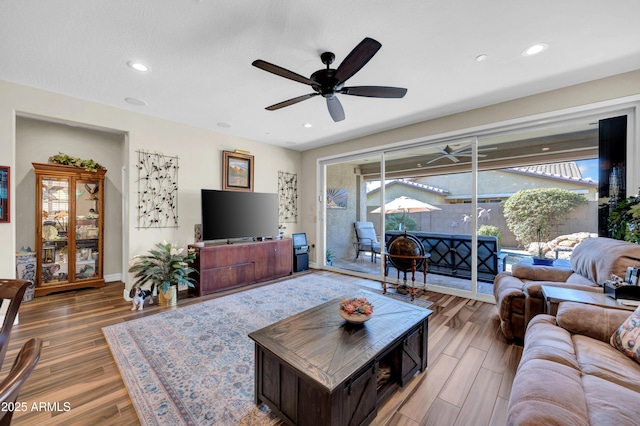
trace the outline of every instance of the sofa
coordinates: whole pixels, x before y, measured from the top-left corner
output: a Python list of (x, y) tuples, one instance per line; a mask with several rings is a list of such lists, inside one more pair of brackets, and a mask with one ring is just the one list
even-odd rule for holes
[(628, 266), (640, 266), (640, 245), (608, 238), (601, 237), (588, 239), (576, 246), (571, 257), (571, 269), (567, 269), (544, 266), (515, 264), (510, 272), (502, 272), (495, 277), (493, 288), (502, 332), (508, 340), (522, 341), (527, 325), (533, 317), (545, 311), (545, 302), (541, 289), (544, 284), (588, 291), (602, 292), (604, 282), (613, 274), (624, 277)]
[[(512, 386), (507, 413), (507, 425), (568, 425), (572, 426), (589, 425), (640, 425), (640, 364), (631, 357), (638, 353), (628, 355), (615, 348), (610, 341), (612, 334), (630, 317), (631, 312), (571, 302), (562, 302), (555, 317), (544, 314), (534, 317), (528, 325), (521, 359)], [(640, 326), (637, 315), (634, 322)]]

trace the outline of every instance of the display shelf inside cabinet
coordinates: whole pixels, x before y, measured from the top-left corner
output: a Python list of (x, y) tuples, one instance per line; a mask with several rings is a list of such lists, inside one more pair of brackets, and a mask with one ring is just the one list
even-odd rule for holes
[(54, 164), (32, 163), (36, 176), (36, 237), (39, 242), (36, 245), (37, 266), (35, 295), (40, 296), (59, 291), (91, 287), (101, 287), (105, 284), (103, 276), (104, 190), (105, 170), (90, 172), (81, 168)]

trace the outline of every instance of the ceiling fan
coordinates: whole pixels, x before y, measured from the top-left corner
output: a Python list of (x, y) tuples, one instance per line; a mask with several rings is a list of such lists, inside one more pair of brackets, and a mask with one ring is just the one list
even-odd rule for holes
[[(468, 145), (455, 149), (455, 150), (447, 145), (443, 148), (436, 147), (435, 149), (439, 151), (442, 155), (431, 160), (426, 164), (430, 164), (443, 158), (447, 158), (454, 163), (461, 161), (456, 157), (471, 157), (472, 155), (471, 149), (472, 145)], [(478, 148), (477, 152), (495, 150), (498, 148), (496, 147), (487, 147), (485, 148)], [(478, 157), (486, 157), (486, 154), (478, 154)], [(469, 150), (469, 152), (465, 151)]]
[(379, 86), (362, 86), (344, 87), (345, 82), (362, 68), (377, 52), (382, 47), (379, 42), (370, 38), (365, 38), (353, 49), (336, 69), (329, 68), (336, 56), (330, 52), (325, 52), (320, 55), (322, 63), (326, 65), (326, 69), (322, 69), (315, 72), (308, 78), (278, 66), (262, 60), (256, 60), (251, 64), (256, 67), (288, 79), (312, 86), (314, 92), (294, 98), (266, 107), (266, 109), (272, 111), (295, 104), (321, 94), (325, 98), (330, 115), (335, 122), (344, 120), (345, 116), (343, 108), (336, 95), (341, 94), (364, 97), (387, 98), (402, 98), (408, 92), (406, 88)]

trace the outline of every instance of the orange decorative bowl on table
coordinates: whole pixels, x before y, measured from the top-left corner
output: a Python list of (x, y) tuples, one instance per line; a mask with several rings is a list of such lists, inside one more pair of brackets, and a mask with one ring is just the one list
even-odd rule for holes
[(369, 320), (373, 313), (373, 306), (364, 296), (359, 298), (350, 298), (342, 300), (339, 305), (339, 313), (341, 317), (351, 324), (361, 324)]

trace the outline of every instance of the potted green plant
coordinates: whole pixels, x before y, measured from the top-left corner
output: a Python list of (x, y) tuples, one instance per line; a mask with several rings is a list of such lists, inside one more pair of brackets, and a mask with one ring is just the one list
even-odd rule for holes
[(640, 195), (636, 195), (627, 198), (618, 202), (609, 214), (608, 219), (607, 227), (609, 235), (612, 238), (636, 243), (640, 243)]
[(59, 154), (49, 157), (49, 162), (57, 164), (71, 166), (82, 168), (89, 172), (95, 172), (106, 168), (92, 159), (88, 159), (88, 160), (75, 157), (63, 153), (59, 153)]
[(134, 273), (134, 286), (140, 286), (150, 281), (158, 291), (160, 305), (175, 305), (177, 300), (177, 285), (182, 284), (193, 288), (195, 279), (189, 275), (197, 271), (188, 265), (195, 260), (195, 249), (184, 250), (184, 247), (179, 248), (174, 244), (163, 242), (159, 243), (145, 255), (138, 255), (131, 259), (128, 272)]
[(545, 259), (544, 250), (548, 243), (552, 238), (554, 229), (564, 221), (568, 213), (577, 207), (588, 202), (583, 195), (559, 188), (533, 188), (535, 189), (520, 190), (503, 202), (505, 220), (509, 229), (515, 236), (534, 256), (534, 264), (553, 263), (553, 259)]
[(536, 233), (537, 237), (536, 244), (537, 256), (533, 256), (533, 265), (539, 265), (552, 266), (554, 262), (554, 259), (545, 257), (545, 246), (550, 237), (550, 231), (549, 227), (539, 224), (536, 229)]
[(326, 262), (327, 266), (332, 266), (332, 262), (335, 257), (335, 255), (333, 251), (331, 249), (327, 249), (326, 252)]

